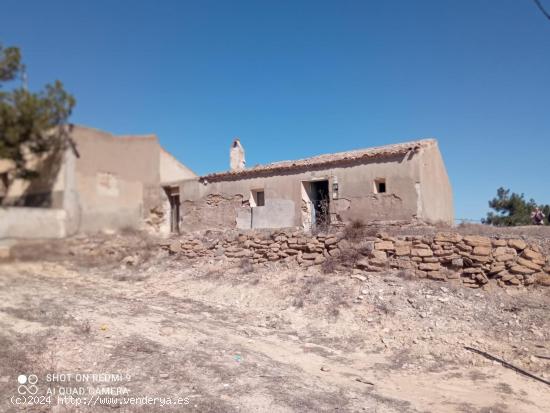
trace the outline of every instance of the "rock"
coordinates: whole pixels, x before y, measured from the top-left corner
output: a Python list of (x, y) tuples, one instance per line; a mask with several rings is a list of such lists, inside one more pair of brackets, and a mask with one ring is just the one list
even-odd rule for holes
[(396, 246), (395, 251), (395, 255), (398, 256), (406, 256), (410, 255), (411, 251), (411, 250), (409, 246)]
[(338, 243), (338, 248), (342, 250), (348, 250), (351, 246), (349, 242), (345, 239), (341, 239)]
[(359, 280), (360, 281), (366, 281), (367, 279), (368, 278), (364, 276), (359, 274), (352, 274), (350, 277), (350, 278)]
[(421, 248), (419, 249), (415, 248), (411, 250), (411, 255), (421, 257), (429, 257), (433, 256), (433, 251), (430, 249), (425, 249)]
[(451, 265), (455, 268), (462, 268), (464, 266), (464, 262), (462, 258), (456, 258), (452, 260)]
[(318, 253), (303, 253), (302, 256), (303, 259), (308, 260), (315, 260), (320, 257), (322, 257), (324, 258), (322, 254)]
[(525, 259), (521, 257), (518, 257), (516, 261), (517, 264), (528, 268), (537, 271), (541, 271), (543, 267), (529, 260)]
[(507, 254), (503, 254), (505, 255), (499, 255), (495, 257), (496, 261), (501, 262), (505, 262), (512, 261), (515, 259), (515, 255)]
[(363, 257), (356, 262), (356, 266), (359, 268), (364, 269), (369, 267), (369, 259), (365, 257)]
[(182, 248), (181, 243), (179, 240), (175, 240), (171, 242), (169, 248), (170, 253), (174, 254), (182, 251)]
[(320, 264), (327, 260), (326, 259), (323, 255), (320, 255), (320, 256), (314, 259), (314, 264)]
[(507, 272), (504, 273), (500, 275), (502, 276), (500, 277), (501, 281), (507, 282), (508, 281), (515, 277), (516, 276)]
[(138, 257), (134, 256), (125, 256), (127, 257), (123, 258), (122, 263), (126, 265), (133, 266), (137, 264), (138, 262)]
[(243, 249), (242, 250), (232, 251), (227, 251), (226, 249), (225, 254), (226, 256), (232, 258), (237, 258), (248, 257), (253, 255), (253, 253), (251, 250)]
[(520, 251), (524, 250), (527, 246), (526, 242), (520, 239), (512, 239), (508, 240), (508, 246), (517, 250), (521, 250)]
[(489, 270), (489, 274), (491, 275), (494, 275), (499, 273), (505, 270), (505, 268), (506, 268), (504, 264), (493, 264)]
[(480, 256), (488, 256), (490, 255), (492, 250), (491, 247), (481, 246), (476, 246), (473, 251), (473, 255)]
[(456, 244), (457, 249), (464, 252), (470, 252), (474, 249), (472, 247), (463, 243), (460, 243)]
[(383, 241), (375, 243), (375, 249), (380, 251), (395, 250), (395, 247), (393, 242), (389, 241)]
[(494, 251), (494, 256), (505, 255), (512, 255), (514, 256), (518, 254), (514, 248), (506, 247), (497, 247)]
[(407, 270), (413, 269), (414, 267), (413, 263), (409, 260), (405, 259), (398, 259), (397, 258), (396, 263), (397, 268)]
[(543, 286), (550, 286), (550, 275), (543, 273), (536, 273), (538, 274), (534, 275), (536, 283)]
[(476, 274), (483, 273), (483, 269), (478, 267), (474, 267), (472, 268), (467, 268), (463, 269), (462, 273), (466, 275)]
[(441, 267), (439, 263), (422, 263), (418, 265), (419, 270), (426, 271), (438, 271)]
[(387, 259), (387, 255), (385, 251), (374, 250), (370, 252), (370, 257), (379, 260), (385, 260)]
[(533, 250), (534, 249), (526, 248), (527, 249), (523, 250), (522, 255), (524, 258), (531, 260), (544, 261), (544, 257), (540, 253)]
[(427, 274), (427, 278), (441, 281), (446, 280), (446, 275), (439, 271), (428, 271)]
[(336, 257), (340, 255), (341, 254), (341, 250), (339, 249), (332, 249), (330, 250), (329, 251), (329, 255), (333, 257)]
[(419, 249), (431, 249), (429, 245), (425, 243), (421, 242), (419, 243), (414, 243), (414, 248)]
[(372, 266), (377, 267), (386, 267), (388, 263), (387, 259), (385, 259), (371, 258), (369, 261), (370, 266), (367, 268), (372, 269)]
[(535, 273), (535, 270), (530, 269), (519, 265), (514, 265), (516, 266), (512, 266), (509, 271), (514, 274), (519, 274), (523, 275), (526, 274), (530, 274)]
[(463, 240), (466, 244), (472, 247), (478, 247), (478, 246), (491, 248), (492, 247), (492, 243), (490, 238), (482, 236), (473, 235), (469, 235), (464, 237)]
[(507, 246), (507, 241), (504, 239), (492, 239), (492, 243), (493, 247), (503, 247)]
[(460, 234), (456, 233), (437, 233), (434, 238), (434, 242), (442, 242), (457, 243), (461, 241), (462, 241), (462, 237)]
[(325, 239), (324, 244), (327, 246), (332, 245), (338, 243), (338, 238), (334, 237), (330, 237), (330, 238)]
[(470, 255), (470, 257), (469, 258), (476, 263), (478, 263), (485, 264), (491, 262), (491, 257), (489, 256)]

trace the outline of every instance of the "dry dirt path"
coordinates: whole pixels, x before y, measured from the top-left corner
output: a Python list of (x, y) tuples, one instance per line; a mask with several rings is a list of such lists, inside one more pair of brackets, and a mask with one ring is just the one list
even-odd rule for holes
[[(479, 317), (495, 309), (480, 304), (484, 298), (452, 289), (442, 292), (438, 284), (404, 289), (397, 278), (372, 279), (361, 285), (345, 276), (297, 273), (294, 269), (265, 269), (241, 275), (238, 268), (217, 270), (210, 264), (190, 267), (179, 264), (141, 268), (75, 268), (67, 264), (38, 262), (0, 265), (0, 361), (4, 367), (0, 373), (0, 395), (3, 402), (15, 392), (14, 377), (22, 371), (43, 376), (48, 372), (123, 373), (131, 378), (123, 384), (133, 396), (186, 397), (190, 403), (171, 411), (230, 412), (527, 412), (550, 411), (550, 387), (463, 351), (461, 341), (495, 347), (500, 336), (498, 325), (486, 332), (467, 318), (468, 308), (460, 315), (449, 302), (460, 309), (462, 293), (479, 308)], [(546, 337), (539, 332), (549, 326), (543, 322), (521, 340), (502, 331), (502, 343), (511, 351), (515, 345), (547, 352)], [(531, 304), (533, 313), (522, 322), (538, 321), (548, 306), (548, 295), (539, 294)], [(34, 407), (35, 411), (113, 411), (112, 406), (87, 407)], [(170, 411), (167, 407), (121, 407), (114, 411)], [(505, 296), (494, 306), (509, 306), (518, 298)], [(538, 372), (550, 373), (549, 364), (537, 360)], [(449, 305), (449, 315), (442, 314), (436, 305)], [(366, 303), (352, 303), (357, 294), (364, 295)], [(0, 411), (20, 411), (5, 402)], [(385, 307), (374, 307), (375, 299), (387, 303)], [(435, 321), (429, 319), (422, 312), (433, 311)], [(517, 322), (512, 313), (504, 313), (511, 323)], [(433, 321), (437, 329), (425, 327)]]

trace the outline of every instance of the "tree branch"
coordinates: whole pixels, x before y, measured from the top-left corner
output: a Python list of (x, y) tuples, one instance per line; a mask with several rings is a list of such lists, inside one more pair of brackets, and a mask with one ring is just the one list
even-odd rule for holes
[(541, 0), (533, 0), (539, 9), (543, 14), (546, 18), (550, 20), (550, 13), (547, 12), (542, 5), (540, 1)]

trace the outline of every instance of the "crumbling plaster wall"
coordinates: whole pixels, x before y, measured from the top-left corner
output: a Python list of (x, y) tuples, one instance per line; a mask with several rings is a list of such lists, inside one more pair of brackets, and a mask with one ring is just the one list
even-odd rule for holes
[(114, 136), (108, 133), (89, 128), (75, 127), (72, 134), (80, 154), (76, 162), (76, 190), (79, 194), (80, 212), (80, 230), (85, 232), (128, 227), (139, 228), (149, 210), (162, 204), (160, 181), (160, 147), (156, 136), (130, 137)]
[(454, 213), (452, 187), (440, 152), (436, 143), (435, 145), (422, 149), (420, 156), (420, 203), (421, 201), (419, 217), (428, 222), (437, 223), (443, 223), (449, 225), (454, 225)]
[[(328, 179), (332, 220), (346, 222), (355, 219), (361, 219), (367, 222), (385, 220), (400, 220), (409, 221), (416, 218), (418, 199), (415, 183), (420, 180), (418, 160), (420, 156), (408, 154), (359, 164), (344, 165), (332, 168), (309, 167), (307, 171), (289, 171), (289, 173), (250, 178), (220, 181), (203, 184), (198, 179), (185, 181), (180, 184), (180, 192), (182, 199), (182, 229), (202, 229), (211, 227), (266, 228), (297, 227), (302, 226), (302, 182), (316, 180)], [(265, 206), (250, 208), (247, 203), (251, 190), (263, 189), (265, 193)], [(376, 195), (374, 181), (381, 178), (386, 180), (387, 193)], [(220, 195), (224, 200), (222, 213), (218, 205), (207, 204), (207, 198), (214, 195)], [(333, 197), (333, 182), (338, 182), (338, 190), (337, 199)]]
[(160, 150), (160, 180), (161, 184), (165, 184), (188, 179), (191, 179), (197, 176), (193, 171), (186, 166), (182, 164), (175, 158), (161, 147)]

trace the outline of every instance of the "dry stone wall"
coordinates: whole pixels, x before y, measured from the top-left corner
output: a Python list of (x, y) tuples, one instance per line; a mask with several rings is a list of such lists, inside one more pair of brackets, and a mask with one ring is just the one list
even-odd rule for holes
[(456, 233), (439, 233), (432, 236), (412, 236), (394, 237), (382, 232), (373, 237), (359, 236), (350, 237), (345, 231), (331, 234), (308, 235), (298, 231), (278, 231), (273, 233), (257, 233), (223, 234), (210, 238), (206, 236), (186, 236), (163, 244), (171, 253), (193, 258), (208, 256), (224, 256), (232, 260), (247, 260), (257, 264), (282, 260), (295, 262), (304, 267), (321, 265), (328, 270), (343, 267), (354, 270), (355, 275), (365, 272), (380, 272), (395, 269), (411, 277), (426, 278), (443, 281), (452, 279), (461, 281), (467, 287), (478, 288), (486, 284), (493, 278), (499, 286), (527, 286), (535, 284), (550, 285), (550, 260), (536, 243), (517, 238), (502, 239), (473, 235), (463, 235)]

